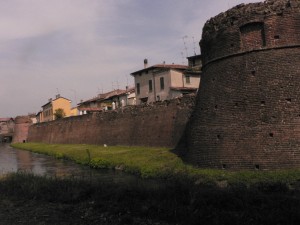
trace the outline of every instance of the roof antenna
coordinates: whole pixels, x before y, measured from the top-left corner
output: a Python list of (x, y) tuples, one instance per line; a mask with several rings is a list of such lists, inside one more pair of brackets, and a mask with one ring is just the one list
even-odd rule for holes
[(194, 36), (192, 38), (193, 40), (193, 44), (194, 54), (196, 57), (196, 48)]
[(182, 37), (183, 42), (185, 51), (186, 53), (186, 57), (188, 57), (188, 52), (186, 44), (185, 39), (189, 37), (186, 35)]
[(184, 54), (185, 53), (181, 52), (182, 60), (182, 64), (184, 64)]
[(56, 88), (58, 96), (60, 94), (59, 91), (59, 90), (60, 89)]

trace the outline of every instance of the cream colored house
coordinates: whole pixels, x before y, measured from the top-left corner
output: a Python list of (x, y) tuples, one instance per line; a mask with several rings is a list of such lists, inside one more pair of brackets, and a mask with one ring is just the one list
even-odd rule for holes
[(45, 122), (55, 120), (55, 111), (60, 108), (64, 110), (65, 116), (66, 117), (72, 116), (71, 115), (71, 100), (68, 99), (60, 96), (61, 95), (56, 95), (56, 97), (53, 101), (53, 99), (49, 99), (48, 103), (42, 106), (42, 111), (40, 116), (39, 117), (40, 122)]
[(145, 58), (144, 63), (144, 68), (130, 74), (134, 77), (135, 85), (136, 98), (137, 104), (139, 104), (147, 102), (151, 102), (167, 100), (179, 97), (187, 93), (196, 92), (199, 87), (200, 81), (200, 72), (191, 70), (191, 67), (185, 65), (167, 64), (159, 64), (149, 67), (147, 65), (147, 61)]
[(99, 94), (98, 96), (88, 100), (82, 102), (78, 104), (78, 108), (79, 112), (80, 115), (90, 113), (103, 111), (107, 110), (111, 110), (129, 105), (134, 105), (135, 103), (135, 93), (134, 88), (126, 88), (126, 90), (117, 89), (106, 93)]

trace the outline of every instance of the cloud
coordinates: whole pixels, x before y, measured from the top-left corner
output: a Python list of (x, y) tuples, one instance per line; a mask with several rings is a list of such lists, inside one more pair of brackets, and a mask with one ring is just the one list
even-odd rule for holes
[[(150, 64), (160, 63), (164, 61), (168, 63), (179, 63), (186, 62), (184, 45), (185, 41), (189, 55), (193, 54), (194, 47), (199, 54), (199, 43), (201, 37), (202, 27), (207, 19), (234, 5), (244, 1), (232, 0), (228, 1), (170, 0), (154, 0), (150, 1), (132, 0), (50, 0), (12, 0), (0, 2), (0, 77), (1, 81), (0, 96), (0, 117), (20, 115), (38, 111), (41, 105), (45, 104), (50, 97), (54, 97), (58, 90), (61, 95), (75, 101), (75, 91), (77, 100), (90, 98), (96, 95), (98, 91), (109, 91), (113, 88), (125, 88), (126, 84), (133, 85), (132, 78), (129, 74), (140, 69), (144, 58), (148, 58)], [(189, 36), (185, 40), (181, 39), (185, 36)]]

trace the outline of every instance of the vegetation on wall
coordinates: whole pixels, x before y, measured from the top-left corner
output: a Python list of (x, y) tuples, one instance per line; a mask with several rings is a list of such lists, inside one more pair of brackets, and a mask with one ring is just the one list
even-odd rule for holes
[(64, 118), (66, 116), (66, 112), (65, 114), (64, 109), (60, 108), (58, 108), (57, 110), (56, 108), (54, 115), (56, 120), (57, 119)]

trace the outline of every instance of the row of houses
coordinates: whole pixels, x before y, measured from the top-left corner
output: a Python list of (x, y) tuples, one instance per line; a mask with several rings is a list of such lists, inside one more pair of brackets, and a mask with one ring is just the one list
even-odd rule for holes
[(96, 112), (110, 110), (114, 110), (121, 107), (125, 107), (129, 105), (136, 105), (167, 100), (180, 97), (183, 95), (197, 92), (200, 84), (201, 72), (201, 55), (197, 55), (186, 58), (188, 59), (188, 65), (170, 64), (165, 63), (148, 66), (148, 59), (144, 60), (144, 68), (130, 74), (134, 77), (134, 87), (127, 87), (123, 90), (119, 89), (105, 93), (99, 94), (95, 97), (81, 102), (75, 107), (71, 108), (71, 100), (70, 100), (59, 95), (56, 95), (55, 99), (49, 99), (47, 103), (42, 106), (42, 110), (36, 115), (37, 122), (45, 122), (55, 120), (59, 109), (63, 111), (64, 117), (75, 116)]

